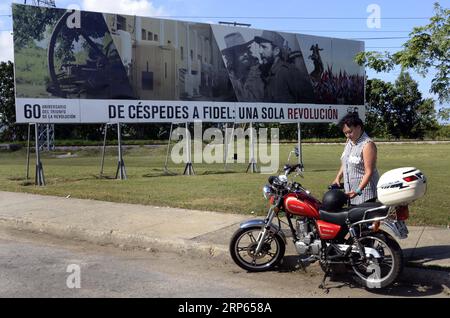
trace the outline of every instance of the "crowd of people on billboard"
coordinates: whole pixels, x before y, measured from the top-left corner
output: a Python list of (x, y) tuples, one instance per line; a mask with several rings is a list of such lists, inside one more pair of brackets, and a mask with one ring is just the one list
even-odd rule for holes
[(345, 71), (339, 71), (339, 74), (335, 74), (332, 67), (328, 67), (322, 74), (318, 81), (313, 81), (313, 85), (316, 98), (315, 104), (334, 104), (357, 105), (364, 105), (364, 76), (355, 74), (350, 75)]
[(292, 50), (290, 45), (280, 33), (272, 31), (263, 31), (262, 36), (255, 36), (251, 41), (245, 41), (241, 33), (235, 31), (224, 36), (226, 47), (222, 51), (233, 87), (237, 98), (239, 102), (297, 103), (334, 104), (363, 104), (364, 93), (364, 77), (360, 75), (350, 75), (344, 70), (335, 75), (331, 65), (325, 70), (320, 54), (323, 49), (317, 44), (310, 47), (312, 52), (309, 58), (314, 62), (314, 69), (311, 73), (307, 73), (301, 50)]

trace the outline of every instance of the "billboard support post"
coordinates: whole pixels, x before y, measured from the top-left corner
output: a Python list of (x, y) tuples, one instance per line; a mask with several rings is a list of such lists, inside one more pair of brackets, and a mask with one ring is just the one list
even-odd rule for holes
[(125, 164), (123, 158), (122, 150), (121, 135), (121, 124), (119, 123), (117, 123), (117, 127), (118, 145), (118, 165), (115, 178), (117, 179), (118, 177), (119, 176), (121, 180), (127, 179)]
[(27, 161), (26, 176), (26, 180), (30, 179), (29, 178), (29, 174), (30, 156), (30, 146), (31, 128), (31, 124), (28, 124), (27, 139)]
[(225, 123), (224, 126), (224, 150), (223, 154), (224, 162), (224, 169), (226, 172), (226, 165), (227, 157), (228, 139), (227, 137), (228, 123)]
[(42, 186), (46, 185), (45, 184), (44, 172), (40, 158), (39, 140), (38, 125), (36, 122), (35, 127), (35, 142), (36, 162), (35, 181), (35, 185)]
[(233, 148), (234, 150), (234, 141), (233, 134), (234, 136), (235, 123), (233, 123), (231, 130), (230, 139), (228, 139), (228, 124), (226, 124), (225, 129), (224, 148), (225, 146), (224, 153), (224, 170), (227, 171), (227, 165), (228, 153), (230, 145), (231, 143), (233, 146), (232, 150)]
[(250, 146), (249, 144), (250, 150), (250, 157), (249, 164), (246, 171), (248, 173), (250, 169), (251, 174), (252, 173), (256, 173), (257, 172), (256, 161), (255, 163), (254, 152), (254, 141), (253, 126), (251, 121), (249, 128), (250, 128)]
[(107, 134), (108, 128), (108, 123), (105, 124), (104, 135), (104, 139), (102, 151), (101, 167), (100, 174), (100, 178), (104, 177), (103, 176), (104, 168), (104, 163), (106, 147)]
[(168, 169), (168, 162), (170, 150), (171, 143), (171, 139), (173, 130), (173, 123), (171, 123), (169, 134), (169, 138), (167, 148), (166, 157), (164, 167), (164, 174), (170, 174), (169, 170)]
[(303, 158), (302, 143), (301, 128), (301, 124), (300, 122), (296, 125), (298, 125), (297, 130), (298, 128), (298, 162), (301, 166), (301, 171), (304, 171)]
[(190, 136), (188, 127), (188, 123), (186, 121), (186, 132), (185, 130), (186, 138), (186, 164), (185, 169), (183, 174), (186, 175), (195, 175), (191, 159), (191, 151)]

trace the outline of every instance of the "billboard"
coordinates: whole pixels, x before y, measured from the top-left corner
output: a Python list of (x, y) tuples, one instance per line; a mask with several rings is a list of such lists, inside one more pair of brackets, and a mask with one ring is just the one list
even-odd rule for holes
[(349, 111), (357, 111), (364, 118), (364, 69), (353, 61), (354, 55), (364, 50), (364, 42), (246, 28), (123, 15), (39, 7), (13, 4), (16, 99), (16, 122), (61, 123), (115, 123), (190, 122), (197, 121), (222, 122), (336, 122)]

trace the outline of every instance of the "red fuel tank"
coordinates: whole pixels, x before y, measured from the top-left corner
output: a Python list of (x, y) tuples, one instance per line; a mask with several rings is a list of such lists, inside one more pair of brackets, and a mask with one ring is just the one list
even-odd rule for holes
[(312, 218), (319, 219), (318, 204), (320, 204), (318, 201), (311, 197), (305, 196), (300, 196), (296, 194), (292, 193), (285, 198), (284, 203), (284, 208), (289, 212), (293, 214)]

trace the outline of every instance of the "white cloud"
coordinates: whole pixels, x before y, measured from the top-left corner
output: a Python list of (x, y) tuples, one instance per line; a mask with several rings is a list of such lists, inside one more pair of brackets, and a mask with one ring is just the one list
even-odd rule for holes
[(0, 61), (7, 61), (9, 60), (13, 61), (13, 38), (10, 31), (4, 31), (0, 32)]
[(82, 0), (82, 9), (89, 11), (105, 12), (126, 14), (130, 15), (149, 16), (157, 16), (166, 15), (165, 9), (161, 6), (155, 7), (151, 1), (143, 0)]

